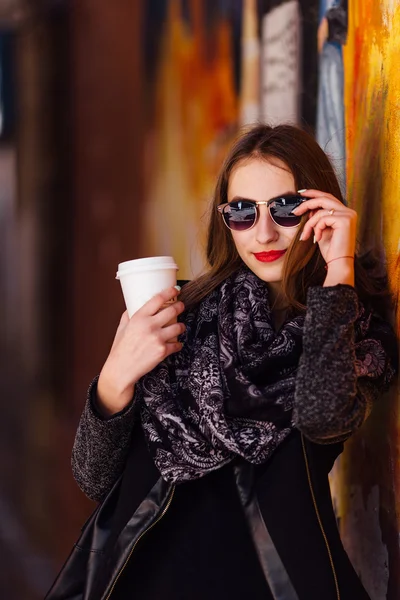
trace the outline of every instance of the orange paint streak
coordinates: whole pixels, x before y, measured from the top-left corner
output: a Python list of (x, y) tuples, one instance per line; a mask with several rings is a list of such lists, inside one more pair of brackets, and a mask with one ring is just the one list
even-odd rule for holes
[[(396, 321), (397, 331), (400, 335), (400, 260), (399, 256), (400, 242), (400, 220), (397, 216), (400, 205), (400, 75), (398, 64), (400, 56), (400, 4), (394, 7), (390, 0), (351, 0), (350, 5), (348, 40), (344, 51), (345, 73), (345, 106), (347, 137), (347, 182), (350, 204), (358, 209), (361, 241), (369, 245), (380, 242), (382, 234), (387, 258), (390, 287), (397, 302)], [(395, 392), (396, 399), (391, 405), (392, 414), (388, 426), (391, 430), (386, 432), (391, 448), (390, 452), (393, 462), (392, 481), (381, 481), (382, 489), (396, 487), (396, 511), (400, 516), (400, 465), (395, 457), (400, 456), (400, 430), (399, 403)], [(347, 495), (343, 487), (343, 515), (347, 510)], [(343, 472), (351, 468), (346, 458)], [(400, 521), (397, 525), (400, 531)]]

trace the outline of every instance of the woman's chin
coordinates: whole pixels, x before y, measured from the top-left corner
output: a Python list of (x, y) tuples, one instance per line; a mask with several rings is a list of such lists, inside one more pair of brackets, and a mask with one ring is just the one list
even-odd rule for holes
[(255, 259), (252, 261), (245, 261), (250, 270), (255, 274), (258, 278), (267, 283), (278, 283), (282, 281), (282, 266), (280, 265), (269, 263), (264, 263)]

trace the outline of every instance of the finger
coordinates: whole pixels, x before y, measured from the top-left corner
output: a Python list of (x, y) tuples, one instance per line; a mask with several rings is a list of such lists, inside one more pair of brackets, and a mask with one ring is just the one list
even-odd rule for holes
[(337, 210), (320, 209), (313, 214), (306, 222), (304, 228), (313, 228), (318, 222), (321, 218), (328, 217), (336, 218), (345, 216), (344, 214)]
[(338, 210), (346, 208), (340, 201), (332, 197), (326, 196), (320, 196), (317, 198), (310, 199), (304, 201), (296, 208), (291, 212), (299, 216), (303, 214), (309, 210), (324, 209), (333, 209)]
[(162, 291), (156, 295), (148, 301), (138, 310), (136, 314), (140, 314), (144, 316), (149, 316), (157, 314), (163, 306), (167, 303), (175, 301), (181, 290), (174, 287), (170, 287)]
[(163, 327), (176, 318), (180, 314), (185, 310), (185, 305), (179, 301), (164, 308), (161, 308), (157, 315), (154, 315), (153, 320), (154, 325), (158, 327)]
[(314, 216), (307, 221), (303, 229), (301, 238), (303, 241), (309, 238), (311, 234), (315, 233), (315, 229), (322, 220), (326, 226), (333, 227), (337, 222), (340, 215), (335, 212), (332, 216), (329, 212), (322, 211), (318, 211)]
[(186, 331), (186, 327), (184, 323), (175, 323), (167, 326), (162, 329), (160, 336), (163, 342), (167, 342), (172, 339), (177, 337), (182, 334)]
[(178, 352), (182, 350), (183, 346), (182, 342), (167, 342), (166, 345), (166, 352), (165, 357), (166, 357), (174, 353)]
[(312, 198), (325, 197), (332, 199), (334, 199), (340, 201), (334, 196), (328, 192), (327, 192), (320, 190), (309, 188), (311, 189), (306, 189), (298, 191), (297, 193), (301, 196), (308, 198)]
[(338, 218), (339, 219), (355, 226), (357, 222), (357, 213), (352, 209), (350, 209), (342, 205), (338, 208), (326, 208), (310, 211), (311, 216), (305, 224), (304, 227), (314, 226), (315, 222), (319, 220), (321, 217), (326, 216), (333, 217), (335, 222)]
[(321, 218), (317, 224), (314, 229), (315, 243), (319, 242), (322, 238), (323, 231), (326, 229), (332, 229), (325, 218)]

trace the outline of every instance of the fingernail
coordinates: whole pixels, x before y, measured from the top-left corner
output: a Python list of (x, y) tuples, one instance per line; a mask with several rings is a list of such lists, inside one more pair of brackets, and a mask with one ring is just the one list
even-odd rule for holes
[(299, 240), (300, 241), (302, 241), (303, 237), (303, 231), (300, 235)]
[(178, 290), (176, 291), (181, 291), (181, 286), (177, 285), (173, 286), (176, 287), (174, 288)]
[(314, 245), (316, 242), (316, 237), (314, 234), (313, 241)]
[(302, 190), (298, 190), (297, 193), (303, 193), (307, 191), (307, 189), (300, 189)]

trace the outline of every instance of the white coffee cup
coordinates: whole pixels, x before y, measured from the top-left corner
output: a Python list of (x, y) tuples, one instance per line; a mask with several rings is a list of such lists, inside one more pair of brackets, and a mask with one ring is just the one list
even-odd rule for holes
[(162, 256), (160, 257), (151, 257), (127, 261), (119, 264), (116, 277), (120, 282), (127, 310), (130, 317), (150, 299), (161, 291), (170, 287), (176, 286), (177, 280), (176, 275), (178, 268), (172, 256)]

